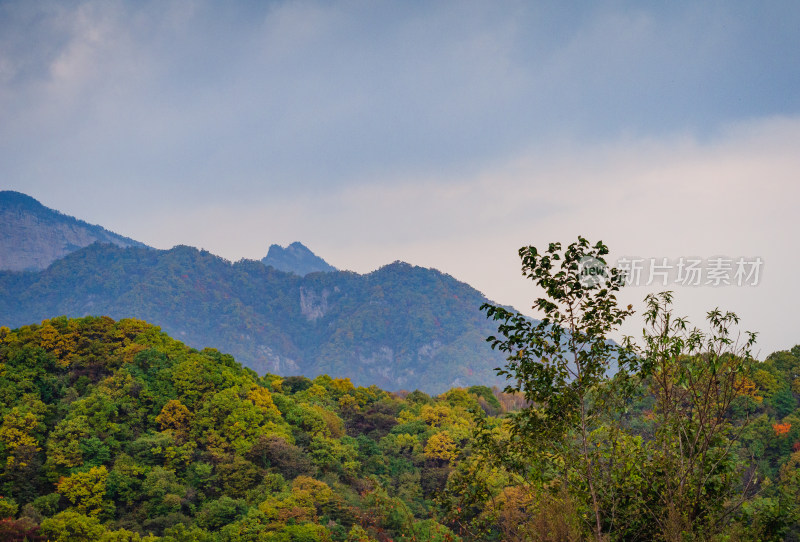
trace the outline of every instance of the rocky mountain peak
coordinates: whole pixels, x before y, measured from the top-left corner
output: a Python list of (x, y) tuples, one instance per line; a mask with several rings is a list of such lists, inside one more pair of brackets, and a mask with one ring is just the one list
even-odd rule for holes
[(300, 242), (295, 242), (284, 248), (276, 244), (272, 244), (269, 248), (267, 256), (261, 260), (264, 265), (271, 266), (276, 269), (281, 271), (294, 273), (300, 276), (304, 276), (313, 272), (330, 272), (338, 270), (326, 262), (321, 258), (315, 255), (313, 252)]

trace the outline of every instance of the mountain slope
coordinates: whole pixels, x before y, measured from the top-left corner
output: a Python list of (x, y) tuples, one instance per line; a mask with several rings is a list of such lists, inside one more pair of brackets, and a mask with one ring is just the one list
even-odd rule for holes
[(151, 322), (195, 348), (214, 345), (260, 373), (348, 376), (358, 385), (376, 384), (387, 389), (419, 389), (438, 393), (450, 387), (477, 384), (502, 384), (492, 370), (503, 363), (503, 356), (489, 349), (483, 339), (495, 330), (478, 309), (486, 299), (475, 289), (440, 272), (396, 262), (364, 276), (349, 272), (312, 273), (304, 277), (279, 271), (256, 261), (229, 262), (206, 252), (182, 245), (166, 251), (95, 244), (72, 253), (41, 272), (0, 272), (0, 312), (5, 326), (16, 327), (61, 314), (70, 316), (107, 315), (116, 318), (140, 318)]
[(321, 258), (317, 256), (301, 243), (295, 242), (285, 248), (275, 244), (270, 246), (266, 257), (261, 260), (264, 265), (271, 266), (280, 271), (291, 272), (300, 276), (304, 276), (313, 272), (331, 272), (337, 270)]
[(54, 261), (78, 249), (96, 242), (112, 243), (121, 246), (146, 246), (141, 243), (106, 230), (99, 226), (89, 224), (46, 207), (27, 195), (11, 191), (0, 191), (0, 269), (17, 271), (44, 269)]
[[(441, 459), (423, 448), (431, 438), (449, 443), (470, 431), (472, 419), (466, 408), (492, 410), (482, 396), (492, 399), (496, 413), (502, 406), (492, 394), (456, 390), (436, 400), (418, 393), (405, 400), (375, 388), (354, 387), (347, 379), (261, 378), (216, 349), (193, 350), (144, 321), (89, 317), (80, 319), (57, 318), (12, 330), (0, 325), (0, 541), (239, 541), (286, 542), (290, 541), (401, 540), (407, 532), (434, 532), (424, 540), (461, 541), (449, 529), (431, 519), (428, 502), (444, 488), (453, 458)], [(400, 523), (388, 520), (397, 504), (410, 511)], [(402, 483), (414, 489), (388, 502), (389, 492)], [(442, 415), (428, 425), (422, 405)], [(376, 497), (389, 504), (377, 510)], [(402, 431), (403, 446), (393, 445)]]

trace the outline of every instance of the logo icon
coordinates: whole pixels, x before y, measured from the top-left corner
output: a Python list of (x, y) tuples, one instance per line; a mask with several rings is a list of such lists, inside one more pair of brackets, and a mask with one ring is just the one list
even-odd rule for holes
[(597, 286), (605, 286), (609, 279), (607, 271), (607, 267), (605, 263), (598, 259), (590, 256), (586, 256), (579, 261), (578, 265), (579, 281), (582, 286), (586, 288), (591, 288)]

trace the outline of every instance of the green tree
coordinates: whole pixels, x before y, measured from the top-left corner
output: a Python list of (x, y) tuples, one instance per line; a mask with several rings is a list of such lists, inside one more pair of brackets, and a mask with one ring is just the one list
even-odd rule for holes
[(7, 455), (6, 464), (10, 467), (17, 463), (24, 467), (24, 462), (20, 462), (15, 453), (18, 448), (31, 448), (37, 452), (40, 450), (38, 441), (35, 435), (40, 426), (42, 425), (38, 417), (32, 412), (23, 412), (17, 407), (16, 407), (3, 417), (2, 425), (0, 425), (0, 441), (5, 447)]
[(73, 510), (69, 509), (43, 521), (41, 527), (41, 533), (49, 538), (47, 539), (57, 542), (95, 542), (101, 538), (107, 531), (96, 517), (84, 515)]
[(58, 492), (66, 497), (81, 513), (96, 516), (105, 508), (110, 505), (105, 500), (108, 472), (106, 466), (91, 467), (87, 472), (78, 472), (67, 478), (63, 478), (57, 485)]
[(561, 243), (551, 243), (544, 254), (532, 246), (521, 248), (522, 273), (544, 290), (546, 297), (537, 298), (533, 306), (545, 316), (537, 322), (501, 307), (488, 304), (481, 306), (488, 316), (499, 322), (498, 330), (503, 338), (489, 337), (492, 347), (508, 354), (506, 367), (498, 372), (513, 380), (505, 391), (523, 393), (530, 405), (511, 418), (512, 435), (549, 459), (552, 465), (562, 470), (563, 481), (567, 482), (566, 469), (575, 474), (588, 495), (595, 538), (602, 539), (604, 516), (599, 500), (597, 461), (589, 436), (600, 421), (600, 410), (611, 402), (600, 401), (597, 392), (606, 381), (615, 357), (619, 371), (625, 371), (632, 359), (625, 350), (609, 340), (609, 336), (633, 311), (618, 307), (616, 293), (622, 285), (624, 277), (619, 270), (607, 267), (604, 259), (609, 250), (602, 242), (592, 245), (583, 236), (563, 250)]
[(173, 399), (166, 403), (155, 420), (159, 425), (163, 431), (172, 431), (179, 440), (185, 440), (189, 432), (192, 415), (188, 408), (182, 404), (179, 400)]
[(722, 531), (731, 515), (746, 499), (753, 479), (737, 455), (738, 442), (749, 421), (747, 416), (734, 424), (732, 413), (736, 398), (748, 392), (753, 359), (750, 351), (756, 339), (755, 333), (745, 332), (743, 338), (733, 333), (739, 320), (735, 313), (712, 310), (707, 315), (710, 330), (706, 332), (690, 327), (686, 319), (674, 317), (671, 308), (672, 292), (647, 296), (645, 318), (647, 325), (641, 375), (647, 379), (655, 399), (654, 417), (655, 427), (648, 478), (658, 493), (657, 500), (649, 508), (663, 539), (680, 541), (688, 536), (709, 537)]

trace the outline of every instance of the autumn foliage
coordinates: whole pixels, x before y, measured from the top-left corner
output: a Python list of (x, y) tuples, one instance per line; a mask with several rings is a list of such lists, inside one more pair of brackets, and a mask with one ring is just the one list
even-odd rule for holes
[[(135, 542), (431, 541), (582, 540), (592, 533), (592, 511), (580, 497), (580, 470), (563, 485), (550, 464), (531, 464), (513, 443), (526, 435), (515, 434), (511, 420), (532, 404), (522, 393), (475, 386), (431, 396), (417, 390), (395, 395), (375, 387), (354, 386), (346, 377), (258, 375), (216, 349), (193, 350), (143, 321), (87, 317), (78, 319), (58, 318), (16, 329), (0, 328), (0, 540), (117, 540)], [(724, 468), (757, 469), (762, 486), (752, 488), (754, 499), (727, 526), (756, 540), (768, 540), (764, 526), (783, 521), (780, 533), (792, 533), (793, 496), (800, 493), (792, 447), (800, 438), (791, 388), (799, 358), (792, 354), (763, 362), (759, 376), (742, 382), (724, 420), (754, 419), (736, 443), (742, 454)], [(657, 507), (652, 476), (647, 476), (648, 456), (639, 453), (648, 443), (661, 412), (644, 390), (628, 403), (626, 434), (613, 434), (601, 423), (587, 437), (601, 465), (609, 465), (607, 443), (614, 442), (615, 471), (597, 471), (598, 499), (615, 507), (615, 522), (647, 530), (645, 507)], [(751, 467), (743, 458), (759, 453), (759, 463)], [(780, 517), (766, 520), (768, 510), (780, 510)], [(627, 498), (613, 501), (614, 487)]]

